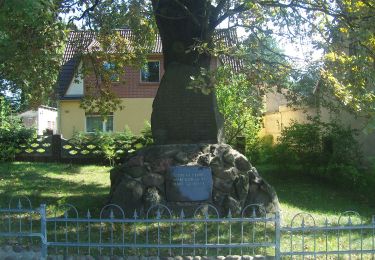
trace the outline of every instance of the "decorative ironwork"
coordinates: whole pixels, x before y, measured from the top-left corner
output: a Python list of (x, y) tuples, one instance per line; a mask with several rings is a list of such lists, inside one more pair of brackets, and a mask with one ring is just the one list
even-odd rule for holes
[[(240, 216), (234, 216), (230, 210), (225, 218), (221, 218), (216, 208), (211, 205), (200, 205), (193, 213), (191, 218), (186, 216), (184, 211), (174, 212), (165, 205), (155, 205), (149, 208), (143, 216), (137, 212), (127, 212), (117, 205), (111, 204), (104, 206), (101, 210), (98, 218), (94, 218), (89, 210), (84, 217), (80, 217), (77, 209), (72, 204), (67, 204), (56, 207), (50, 214), (54, 217), (47, 217), (46, 205), (33, 209), (30, 200), (26, 197), (12, 197), (9, 202), (8, 208), (0, 208), (1, 219), (2, 223), (0, 233), (0, 237), (17, 238), (20, 243), (34, 243), (36, 237), (41, 247), (41, 257), (46, 258), (48, 248), (50, 253), (60, 254), (119, 255), (127, 256), (140, 255), (146, 256), (155, 255), (159, 256), (192, 255), (223, 255), (227, 254), (252, 255), (258, 254), (269, 255), (274, 255), (276, 259), (293, 258), (324, 259), (332, 258), (359, 259), (374, 259), (375, 253), (375, 215), (370, 224), (364, 224), (358, 213), (352, 211), (344, 212), (338, 219), (337, 223), (329, 223), (326, 218), (321, 224), (310, 214), (300, 213), (295, 215), (289, 226), (281, 227), (279, 214), (267, 214), (264, 208), (260, 205), (249, 205), (244, 208)], [(332, 240), (337, 243), (332, 245)]]

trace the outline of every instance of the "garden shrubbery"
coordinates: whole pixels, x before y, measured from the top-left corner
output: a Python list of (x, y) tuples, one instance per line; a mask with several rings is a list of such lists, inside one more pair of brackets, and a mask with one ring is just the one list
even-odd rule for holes
[(35, 129), (25, 128), (22, 123), (20, 118), (13, 116), (11, 112), (11, 108), (9, 104), (4, 97), (0, 97), (0, 161), (10, 161), (14, 160), (17, 153), (19, 149), (20, 145), (26, 142), (36, 135)]
[(29, 129), (22, 126), (21, 127), (18, 123), (9, 127), (0, 127), (0, 147), (1, 145), (0, 154), (0, 161), (13, 161), (16, 155), (19, 151), (20, 145), (32, 139), (36, 134), (35, 129)]
[(366, 170), (363, 166), (363, 159), (360, 150), (360, 146), (356, 138), (357, 132), (349, 127), (345, 127), (335, 122), (325, 123), (317, 119), (313, 119), (308, 123), (303, 123), (293, 122), (290, 126), (283, 129), (277, 142), (273, 143), (272, 136), (267, 136), (260, 138), (256, 145), (249, 149), (248, 155), (254, 163), (267, 164), (275, 165), (280, 172), (285, 171), (296, 172), (299, 174), (305, 174), (316, 177), (343, 187), (369, 190), (368, 189), (371, 185), (375, 185), (375, 175), (370, 168)]
[(140, 135), (134, 135), (127, 127), (123, 132), (109, 133), (98, 132), (87, 134), (89, 133), (78, 132), (74, 134), (73, 138), (68, 142), (76, 147), (80, 148), (84, 147), (88, 145), (92, 145), (96, 147), (98, 152), (96, 156), (100, 157), (104, 156), (109, 162), (112, 167), (115, 163), (115, 162), (120, 160), (126, 156), (145, 146), (152, 144), (153, 142), (151, 131), (151, 127), (149, 123), (146, 123), (145, 128), (142, 130)]

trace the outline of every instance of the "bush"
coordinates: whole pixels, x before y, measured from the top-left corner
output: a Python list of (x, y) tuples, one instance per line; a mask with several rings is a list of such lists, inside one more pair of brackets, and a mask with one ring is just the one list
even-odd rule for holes
[(320, 125), (311, 123), (312, 124), (301, 124), (294, 121), (290, 126), (282, 130), (281, 135), (278, 140), (279, 144), (275, 154), (276, 157), (276, 161), (286, 163), (286, 162), (294, 164), (294, 163), (301, 164), (306, 166), (317, 165), (320, 163), (322, 149), (321, 140), (321, 129)]
[(18, 119), (14, 118), (13, 121), (6, 125), (2, 125), (0, 128), (0, 143), (1, 147), (0, 152), (0, 161), (13, 161), (16, 155), (19, 150), (20, 145), (26, 143), (31, 139), (37, 135), (35, 129), (25, 128)]
[(12, 115), (11, 107), (9, 103), (4, 96), (0, 96), (0, 161), (10, 161), (14, 160), (16, 155), (19, 150), (20, 145), (25, 143), (34, 136), (36, 136), (36, 132), (35, 129), (25, 128), (21, 121), (21, 119), (17, 117)]
[(95, 154), (98, 156), (104, 156), (109, 162), (112, 167), (115, 163), (128, 155), (145, 146), (149, 145), (153, 143), (150, 124), (146, 124), (144, 129), (141, 131), (141, 135), (135, 135), (131, 132), (129, 128), (125, 128), (124, 132), (116, 133), (109, 133), (97, 132), (90, 134), (79, 132), (75, 133), (72, 139), (69, 140), (69, 143), (80, 148), (84, 147), (88, 145), (93, 145), (98, 148), (98, 153)]
[(326, 123), (316, 120), (305, 124), (294, 122), (288, 127), (283, 129), (276, 145), (274, 155), (276, 156), (275, 160), (281, 162), (287, 162), (290, 164), (299, 164), (304, 166), (305, 168), (331, 165), (350, 165), (356, 167), (360, 166), (362, 158), (359, 145), (355, 137), (358, 132), (348, 127), (344, 127), (335, 122)]
[(247, 143), (247, 148), (246, 155), (250, 160), (253, 163), (258, 164), (258, 163), (262, 164), (267, 163), (272, 161), (274, 157), (274, 148), (275, 150), (273, 136), (271, 135), (267, 135), (256, 139), (251, 143)]
[(344, 187), (361, 188), (366, 187), (365, 178), (365, 172), (361, 170), (362, 158), (360, 151), (360, 147), (356, 139), (357, 132), (349, 127), (345, 127), (335, 122), (325, 123), (315, 119), (308, 123), (300, 123), (294, 122), (288, 127), (284, 128), (278, 141), (273, 147), (273, 152), (269, 152), (272, 156), (268, 161), (290, 169), (296, 166), (301, 166), (303, 174), (308, 174), (325, 180)]

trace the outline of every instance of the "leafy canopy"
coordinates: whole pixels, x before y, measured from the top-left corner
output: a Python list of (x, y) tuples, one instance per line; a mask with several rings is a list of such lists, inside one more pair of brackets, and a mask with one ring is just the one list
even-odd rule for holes
[[(373, 118), (375, 113), (375, 100), (374, 87), (375, 67), (374, 63), (375, 53), (375, 4), (368, 0), (236, 0), (200, 0), (193, 3), (200, 6), (199, 16), (190, 9), (191, 3), (186, 0), (155, 0), (149, 1), (119, 0), (11, 0), (0, 2), (0, 78), (13, 83), (15, 87), (27, 94), (28, 99), (38, 102), (51, 94), (58, 70), (64, 36), (65, 28), (77, 26), (95, 31), (99, 35), (101, 48), (94, 53), (82, 52), (86, 55), (100, 61), (109, 61), (115, 65), (114, 70), (120, 69), (124, 65), (140, 65), (145, 58), (156, 32), (155, 17), (163, 17), (173, 24), (177, 20), (188, 17), (202, 28), (202, 36), (191, 49), (203, 44), (207, 44), (209, 53), (216, 54), (222, 52), (213, 47), (213, 31), (220, 25), (226, 24), (230, 27), (243, 27), (251, 37), (242, 44), (248, 48), (240, 48), (240, 52), (230, 51), (231, 56), (242, 52), (241, 57), (249, 57), (253, 71), (252, 77), (257, 78), (267, 86), (284, 84), (285, 74), (291, 73), (293, 61), (286, 57), (287, 63), (275, 59), (270, 63), (265, 62), (266, 52), (252, 52), (254, 42), (264, 43), (271, 39), (281, 42), (285, 41), (309, 44), (309, 52), (305, 54), (305, 60), (309, 61), (316, 50), (323, 50), (323, 57), (319, 62), (318, 78), (330, 86), (337, 98), (352, 110)], [(104, 76), (99, 71), (97, 80), (91, 88), (99, 90), (100, 95), (92, 95), (84, 103), (84, 108), (91, 109), (97, 107), (105, 110), (108, 103), (111, 110), (119, 104), (107, 102), (114, 97)], [(137, 47), (129, 51), (121, 44), (117, 45), (116, 34), (111, 33), (113, 28), (132, 28), (135, 35), (132, 45)], [(105, 52), (110, 45), (113, 51), (110, 58)], [(61, 22), (58, 17), (68, 17), (67, 22)], [(121, 54), (129, 54), (131, 58)]]
[(0, 2), (0, 93), (6, 90), (15, 94), (21, 90), (24, 102), (29, 102), (33, 105), (39, 104), (52, 96), (56, 80), (63, 48), (62, 42), (65, 37), (65, 25), (58, 19), (59, 5), (53, 1), (41, 0), (9, 0)]

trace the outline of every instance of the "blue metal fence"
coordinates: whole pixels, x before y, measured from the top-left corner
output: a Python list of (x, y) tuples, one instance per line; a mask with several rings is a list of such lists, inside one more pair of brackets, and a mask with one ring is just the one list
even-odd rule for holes
[(47, 215), (45, 203), (33, 210), (29, 198), (22, 197), (15, 199), (11, 199), (7, 208), (0, 209), (2, 223), (0, 233), (0, 237), (22, 239), (21, 243), (36, 243), (41, 246), (41, 258), (46, 258), (48, 254), (121, 255), (125, 256), (140, 255), (146, 256), (207, 255), (253, 255), (260, 254), (273, 256), (277, 259), (374, 259), (375, 251), (375, 218), (369, 223), (363, 223), (358, 213), (352, 211), (343, 213), (336, 223), (330, 223), (326, 220), (318, 224), (316, 219), (309, 214), (300, 213), (295, 216), (289, 226), (281, 226), (281, 221), (278, 213), (272, 214), (267, 214), (261, 205), (250, 205), (244, 208), (241, 215), (235, 216), (229, 211), (227, 217), (220, 217), (216, 208), (211, 205), (200, 206), (187, 218), (184, 211), (174, 212), (165, 205), (154, 205), (140, 217), (137, 211), (128, 214), (119, 206), (112, 204), (107, 205), (101, 210), (98, 218), (92, 217), (90, 211), (80, 217), (76, 208), (72, 205), (68, 204), (57, 207)]

